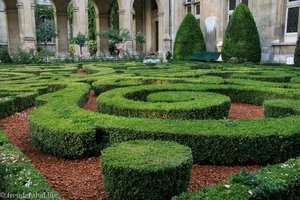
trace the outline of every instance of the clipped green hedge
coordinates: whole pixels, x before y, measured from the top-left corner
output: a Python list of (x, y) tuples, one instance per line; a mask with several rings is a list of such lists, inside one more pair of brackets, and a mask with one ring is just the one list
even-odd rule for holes
[(37, 93), (20, 93), (16, 94), (12, 93), (8, 94), (1, 94), (0, 92), (0, 108), (1, 106), (0, 114), (0, 118), (3, 118), (8, 116), (16, 112), (19, 112), (34, 105), (36, 96), (37, 96)]
[[(3, 199), (19, 199), (13, 196), (7, 196), (15, 194), (23, 195), (21, 194), (27, 195), (31, 194), (34, 195), (49, 195), (49, 199), (60, 199), (58, 194), (53, 190), (51, 188), (46, 180), (34, 166), (30, 162), (20, 150), (9, 142), (4, 133), (0, 129), (0, 189)], [(28, 199), (34, 198), (34, 196), (30, 197), (28, 196)]]
[(264, 111), (264, 115), (267, 117), (284, 117), (294, 115), (299, 115), (300, 113), (300, 102), (299, 100), (282, 99), (278, 99), (274, 100), (264, 101), (264, 106), (265, 110)]
[(200, 26), (199, 22), (198, 22), (193, 14), (189, 13), (185, 17), (178, 30), (176, 35), (174, 47), (174, 59), (179, 60), (187, 60), (192, 56), (194, 52), (201, 51), (206, 51), (206, 47), (203, 35)]
[(119, 144), (115, 146), (105, 149), (102, 153), (102, 172), (104, 176), (104, 181), (106, 190), (110, 199), (115, 200), (131, 199), (132, 200), (146, 199), (151, 200), (166, 200), (187, 190), (191, 174), (192, 162), (193, 164), (191, 150), (187, 147), (172, 142), (154, 141), (146, 140), (144, 141), (131, 141)]
[(233, 13), (230, 18), (225, 34), (224, 39), (222, 50), (222, 59), (227, 62), (227, 61), (240, 62), (260, 62), (261, 58), (261, 47), (259, 35), (254, 18), (249, 8), (245, 4), (241, 3), (235, 8)]
[[(111, 90), (100, 95), (97, 101), (98, 103), (99, 112), (114, 115), (129, 117), (151, 118), (172, 119), (180, 119), (184, 120), (189, 119), (222, 119), (227, 117), (231, 103), (230, 98), (219, 94), (206, 92), (198, 93), (187, 91), (174, 90), (174, 86), (170, 88), (158, 86), (141, 86), (137, 87), (125, 88)], [(157, 94), (158, 92), (161, 102), (155, 102), (147, 101), (149, 96)], [(185, 96), (189, 98), (188, 101), (178, 101), (178, 96)], [(173, 101), (168, 103), (168, 101), (173, 95)], [(174, 100), (174, 94), (178, 94), (175, 96)]]
[(192, 200), (205, 199), (218, 200), (222, 199), (233, 200), (239, 199), (240, 200), (256, 200), (269, 199), (286, 200), (284, 199), (294, 200), (299, 199), (300, 195), (300, 159), (299, 158), (295, 159), (292, 159), (284, 163), (272, 166), (268, 166), (256, 172), (241, 171), (241, 172), (230, 177), (228, 181), (209, 188), (202, 188), (199, 192), (195, 192), (191, 194), (184, 193), (179, 196), (171, 198), (174, 200)]
[[(63, 90), (38, 97), (38, 101), (48, 102), (31, 113), (29, 119), (30, 128), (35, 146), (43, 152), (69, 158), (80, 158), (91, 154), (96, 149), (100, 149), (112, 143), (120, 143), (128, 140), (143, 139), (167, 140), (174, 141), (192, 148), (194, 163), (225, 164), (259, 164), (281, 162), (300, 154), (300, 143), (299, 124), (300, 116), (295, 116), (278, 119), (269, 118), (257, 120), (238, 120), (234, 121), (226, 120), (169, 120), (142, 118), (129, 118), (105, 114), (94, 113), (80, 109), (87, 97), (90, 88), (88, 84), (79, 83), (70, 84)], [(261, 87), (194, 84), (176, 84), (172, 85), (161, 85), (161, 90), (166, 88), (183, 91), (195, 91), (218, 92), (229, 96), (233, 102), (254, 103), (260, 105), (266, 100), (279, 98), (296, 99), (300, 97), (300, 92), (295, 89), (267, 88)]]

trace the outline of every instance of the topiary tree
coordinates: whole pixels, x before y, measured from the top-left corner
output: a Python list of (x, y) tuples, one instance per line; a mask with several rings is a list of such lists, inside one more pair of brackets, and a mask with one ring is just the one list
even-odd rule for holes
[(83, 47), (86, 46), (86, 43), (88, 40), (87, 36), (83, 34), (82, 34), (80, 31), (74, 39), (73, 38), (74, 43), (78, 45), (80, 48), (80, 55), (81, 57), (83, 53), (82, 50)]
[(206, 51), (206, 48), (202, 32), (199, 24), (195, 17), (190, 13), (188, 14), (187, 14), (178, 30), (175, 41), (174, 52), (174, 59), (179, 60), (186, 60), (190, 58), (194, 52), (199, 51)]
[(141, 32), (137, 32), (135, 36), (135, 40), (138, 44), (139, 42), (140, 48), (141, 53), (143, 53), (143, 44), (147, 42), (146, 41), (144, 34)]
[(294, 59), (295, 66), (296, 66), (300, 67), (300, 35), (299, 35), (296, 48), (295, 50)]
[(260, 62), (261, 58), (261, 50), (259, 34), (256, 25), (255, 21), (251, 12), (247, 6), (243, 3), (240, 3), (236, 8), (230, 18), (229, 23), (227, 27), (224, 39), (222, 51), (222, 57), (225, 62), (232, 60), (238, 62)]

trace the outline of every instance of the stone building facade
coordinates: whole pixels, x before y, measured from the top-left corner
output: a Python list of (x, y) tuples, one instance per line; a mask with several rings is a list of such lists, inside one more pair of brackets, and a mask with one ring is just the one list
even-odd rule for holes
[[(183, 19), (187, 12), (193, 13), (199, 21), (201, 27), (205, 38), (208, 51), (220, 51), (222, 47), (223, 38), (230, 16), (237, 4), (242, 2), (248, 5), (253, 14), (256, 21), (260, 36), (262, 48), (262, 62), (291, 62), (296, 44), (299, 26), (299, 12), (300, 0), (265, 0), (261, 1), (255, 0), (117, 0), (119, 7), (119, 12), (120, 28), (125, 28), (129, 30), (133, 37), (138, 31), (143, 32), (146, 37), (146, 44), (141, 48), (132, 38), (126, 41), (125, 46), (129, 51), (136, 52), (163, 52), (172, 51), (177, 31)], [(11, 52), (20, 47), (24, 49), (31, 49), (36, 47), (34, 11), (36, 0), (0, 0), (0, 45), (8, 45)], [(59, 30), (59, 34), (56, 40), (56, 50), (58, 54), (63, 56), (67, 54), (68, 48), (68, 33), (67, 6), (72, 1), (74, 9), (73, 11), (74, 17), (73, 23), (74, 35), (80, 32), (86, 34), (88, 33), (88, 23), (87, 0), (37, 0), (40, 2), (53, 5), (55, 12), (55, 21)], [(97, 31), (103, 30), (108, 28), (108, 13), (113, 0), (94, 0), (96, 11)], [(98, 45), (99, 55), (108, 45), (108, 40), (98, 38)]]

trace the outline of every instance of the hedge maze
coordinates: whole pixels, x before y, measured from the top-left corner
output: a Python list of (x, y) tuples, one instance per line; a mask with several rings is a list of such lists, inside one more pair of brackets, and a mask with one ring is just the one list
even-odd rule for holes
[[(29, 121), (34, 146), (45, 153), (69, 159), (78, 159), (93, 155), (99, 155), (102, 150), (106, 168), (104, 168), (105, 181), (109, 185), (115, 185), (112, 175), (116, 169), (128, 173), (127, 162), (124, 168), (114, 168), (112, 159), (117, 155), (109, 151), (123, 152), (115, 149), (111, 150), (105, 148), (129, 148), (134, 158), (136, 148), (137, 152), (149, 146), (154, 148), (158, 145), (147, 140), (161, 140), (166, 142), (166, 147), (176, 142), (191, 149), (193, 163), (225, 165), (256, 164), (274, 164), (284, 162), (292, 158), (297, 158), (300, 154), (300, 118), (299, 114), (300, 82), (300, 69), (286, 66), (274, 66), (246, 64), (241, 65), (229, 64), (213, 64), (186, 62), (176, 62), (162, 65), (150, 66), (141, 63), (129, 62), (102, 63), (88, 63), (78, 66), (74, 64), (31, 66), (0, 66), (1, 76), (0, 95), (1, 117), (5, 117), (16, 111), (22, 110), (35, 104), (39, 107), (30, 114)], [(265, 106), (265, 119), (228, 120), (228, 114), (231, 103), (245, 103)], [(97, 102), (99, 109), (99, 113), (94, 113), (81, 108), (87, 101), (89, 93), (93, 89), (98, 96)], [(187, 171), (181, 171), (182, 183), (180, 192), (185, 191)], [(133, 140), (144, 141), (139, 143), (140, 147), (127, 147), (130, 143), (118, 144)], [(76, 75), (77, 68), (82, 66), (89, 76)], [(107, 188), (109, 193), (114, 193), (111, 188)], [(176, 163), (171, 170), (176, 171)], [(175, 154), (173, 160), (179, 159)], [(299, 188), (299, 175), (297, 181)], [(164, 148), (163, 142), (160, 146)], [(143, 170), (139, 173), (144, 174)]]

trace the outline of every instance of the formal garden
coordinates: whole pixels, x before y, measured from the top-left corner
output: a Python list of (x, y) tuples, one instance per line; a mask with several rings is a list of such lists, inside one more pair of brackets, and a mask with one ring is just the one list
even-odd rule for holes
[(141, 56), (107, 58), (54, 60), (48, 55), (42, 59), (44, 63), (37, 62), (36, 55), (24, 52), (25, 60), (32, 59), (29, 63), (21, 64), (4, 49), (0, 56), (1, 61), (0, 70), (0, 165), (0, 198), (7, 199), (147, 199), (155, 200), (160, 199), (184, 200), (189, 199), (300, 199), (300, 72), (299, 63), (300, 51), (297, 46), (295, 57), (295, 65), (271, 64), (259, 64), (261, 53), (258, 32), (250, 10), (241, 3), (233, 13), (226, 32), (222, 52), (223, 62), (208, 62), (188, 61), (194, 52), (205, 51), (205, 44), (201, 30), (192, 14), (188, 14), (178, 31), (173, 54), (168, 53), (154, 57), (145, 55)]

